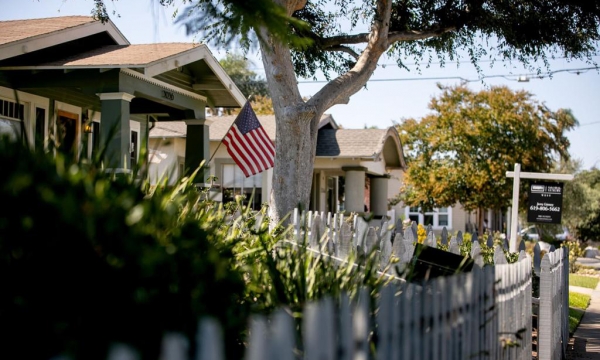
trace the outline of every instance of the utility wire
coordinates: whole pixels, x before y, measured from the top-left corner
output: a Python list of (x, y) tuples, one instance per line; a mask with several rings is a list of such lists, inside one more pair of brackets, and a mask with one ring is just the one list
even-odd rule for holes
[(581, 127), (591, 125), (600, 124), (600, 121), (597, 121), (593, 122), (581, 124), (578, 126)]
[[(564, 72), (568, 72), (579, 75), (590, 70), (600, 70), (600, 66), (596, 66), (592, 67), (582, 68), (562, 69), (541, 73), (510, 74), (483, 75), (477, 78), (465, 78), (457, 76), (439, 77), (424, 77), (402, 78), (380, 79), (369, 79), (368, 82), (384, 82), (407, 81), (436, 80), (459, 80), (462, 82), (478, 82), (490, 78), (504, 78), (508, 80), (524, 82), (536, 78), (541, 79), (552, 76), (554, 74)], [(326, 83), (330, 81), (326, 80), (306, 80), (304, 81), (298, 81), (299, 84), (318, 83)]]
[[(460, 64), (460, 61), (445, 61), (443, 62), (439, 61), (435, 61), (429, 62), (425, 61), (423, 62), (403, 63), (404, 66), (420, 66), (435, 65), (439, 65), (443, 63), (445, 65)], [(508, 60), (500, 59), (502, 60), (492, 59), (482, 59), (477, 61), (477, 63), (508, 63), (513, 61), (518, 62), (515, 60)], [(383, 68), (389, 67), (396, 67), (399, 65), (396, 63), (382, 63), (377, 65)], [(557, 57), (549, 59), (549, 61), (566, 60), (578, 60), (568, 57)], [(251, 66), (247, 68), (250, 70), (259, 70), (264, 71), (264, 68), (261, 66)], [(471, 63), (470, 60), (465, 60), (461, 63)], [(596, 54), (591, 56), (593, 58), (600, 56), (600, 54)]]

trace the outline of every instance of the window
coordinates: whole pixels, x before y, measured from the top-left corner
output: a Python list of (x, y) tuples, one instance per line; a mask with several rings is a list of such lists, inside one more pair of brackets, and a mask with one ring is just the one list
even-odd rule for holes
[(91, 144), (91, 152), (92, 158), (94, 158), (99, 155), (100, 147), (100, 123), (96, 121), (94, 121), (90, 124), (92, 125)]
[(138, 132), (136, 131), (131, 131), (131, 135), (130, 154), (130, 165), (131, 169), (135, 168), (137, 166), (138, 156)]
[(46, 126), (45, 122), (46, 114), (46, 110), (42, 108), (36, 107), (35, 110), (35, 118), (34, 139), (35, 149), (43, 149), (45, 145), (46, 131)]
[(5, 100), (0, 100), (0, 135), (6, 135), (13, 139), (16, 139), (20, 137), (22, 133), (22, 123), (24, 120), (24, 112), (25, 108), (23, 104), (17, 104), (16, 102)]
[(443, 228), (441, 227), (451, 228), (451, 209), (448, 207), (437, 208), (432, 211), (424, 213), (420, 212), (420, 208), (416, 207), (406, 207), (405, 212), (405, 216), (409, 219), (425, 226), (430, 225), (435, 228)]
[[(227, 203), (235, 200), (235, 195), (245, 195), (244, 204), (248, 204), (252, 199), (250, 205), (253, 210), (259, 210), (261, 206), (262, 192), (262, 174), (260, 173), (246, 178), (241, 169), (236, 164), (222, 164), (222, 174), (221, 178), (223, 203)], [(253, 193), (254, 191), (254, 197), (251, 199)]]

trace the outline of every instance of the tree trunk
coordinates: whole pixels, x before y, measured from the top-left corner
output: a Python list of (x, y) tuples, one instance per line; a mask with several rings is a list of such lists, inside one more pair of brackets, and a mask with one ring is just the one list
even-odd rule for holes
[[(333, 105), (347, 103), (350, 96), (359, 91), (369, 79), (377, 65), (377, 61), (389, 45), (387, 38), (389, 27), (389, 19), (391, 11), (391, 0), (378, 3), (377, 11), (380, 15), (372, 27), (367, 46), (361, 53), (352, 69), (327, 84), (306, 103), (302, 98), (299, 91), (289, 46), (269, 36), (265, 29), (260, 29), (262, 38), (268, 40), (260, 43), (263, 63), (276, 119), (276, 151), (269, 211), (272, 226), (280, 222), (297, 207), (307, 209), (309, 204), (319, 120), (322, 114)], [(275, 0), (276, 4), (282, 5), (290, 15), (306, 4), (306, 0)]]
[(273, 103), (273, 107), (276, 119), (276, 151), (269, 211), (272, 226), (280, 222), (297, 207), (307, 209), (309, 203), (316, 146), (316, 140), (319, 120), (323, 112), (317, 113), (316, 107), (308, 104), (303, 101), (298, 88), (293, 66), (290, 50), (287, 46), (276, 41), (261, 44), (262, 58)]

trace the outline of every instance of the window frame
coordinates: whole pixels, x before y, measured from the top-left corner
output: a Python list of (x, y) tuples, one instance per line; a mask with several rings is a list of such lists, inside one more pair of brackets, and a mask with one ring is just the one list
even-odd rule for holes
[[(35, 132), (36, 130), (36, 108), (43, 109), (44, 111), (44, 137), (43, 141), (45, 149), (48, 143), (50, 99), (40, 96), (5, 87), (0, 86), (0, 99), (10, 102), (17, 103), (24, 106), (23, 113), (23, 117), (24, 127), (26, 131), (27, 138), (25, 139), (32, 148), (34, 148), (36, 144)], [(21, 119), (0, 115), (4, 119), (13, 122), (20, 127), (20, 123)], [(21, 132), (14, 135), (22, 138)]]
[[(445, 227), (448, 231), (452, 229), (452, 208), (448, 206), (440, 209), (447, 209), (447, 212), (439, 212), (440, 208), (434, 208), (433, 210), (425, 213), (421, 212), (421, 208), (406, 206), (404, 211), (406, 220), (412, 217), (417, 216), (417, 224), (421, 224), (425, 226), (425, 216), (433, 216), (432, 227), (433, 229), (440, 230)], [(448, 225), (441, 225), (439, 220), (440, 215), (446, 215)]]
[[(224, 187), (224, 174), (226, 166), (234, 166), (234, 171), (236, 169), (241, 172), (241, 168), (237, 165), (233, 159), (222, 158), (214, 160), (215, 168), (214, 174), (218, 179), (212, 184), (217, 186), (221, 195), (220, 199), (224, 204), (231, 201), (225, 201), (225, 191), (232, 189), (235, 193), (236, 189), (240, 189), (240, 193), (248, 194), (249, 197), (254, 190), (254, 196), (252, 206), (253, 210), (259, 210), (262, 204), (263, 178), (264, 172), (257, 174), (259, 185), (250, 188), (240, 187)], [(250, 189), (250, 192), (243, 190)], [(247, 204), (247, 201), (243, 203)]]

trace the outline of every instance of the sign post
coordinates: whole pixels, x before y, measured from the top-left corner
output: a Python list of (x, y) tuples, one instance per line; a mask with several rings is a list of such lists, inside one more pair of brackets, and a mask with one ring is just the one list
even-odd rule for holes
[[(506, 177), (513, 177), (513, 190), (510, 229), (510, 237), (509, 246), (510, 252), (517, 252), (517, 238), (518, 214), (520, 179), (556, 180), (559, 181), (571, 181), (575, 177), (571, 174), (562, 174), (540, 173), (522, 172), (520, 171), (521, 167), (517, 162), (514, 167), (514, 171), (506, 171)], [(558, 211), (554, 211), (556, 210), (555, 202), (545, 201), (547, 202), (541, 201), (539, 205), (533, 205), (538, 207), (536, 210), (553, 212), (558, 212), (559, 222), (560, 224), (560, 210), (562, 203), (562, 183), (560, 186), (560, 198), (561, 202)], [(545, 217), (551, 215), (545, 214), (541, 214), (539, 219), (555, 219), (555, 217)], [(551, 188), (552, 193), (545, 192), (546, 195), (556, 195), (556, 189)], [(546, 222), (551, 223), (550, 221), (536, 221), (539, 222)], [(553, 201), (558, 199), (554, 198)]]

